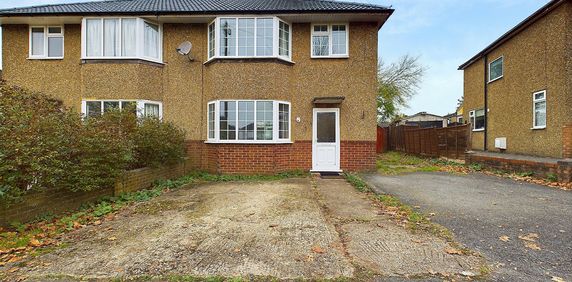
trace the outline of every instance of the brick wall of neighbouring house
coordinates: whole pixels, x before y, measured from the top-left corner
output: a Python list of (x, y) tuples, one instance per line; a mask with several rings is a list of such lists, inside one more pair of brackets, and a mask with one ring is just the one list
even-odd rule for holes
[(49, 214), (60, 214), (67, 211), (79, 209), (81, 205), (95, 201), (103, 197), (118, 195), (124, 192), (131, 192), (151, 187), (155, 181), (163, 179), (170, 179), (182, 176), (192, 170), (191, 160), (189, 159), (182, 163), (177, 165), (158, 168), (146, 168), (129, 171), (119, 178), (114, 187), (85, 192), (74, 192), (62, 189), (40, 191), (28, 193), (23, 196), (22, 201), (12, 205), (0, 207), (0, 226), (8, 226), (13, 222), (25, 222), (33, 220), (42, 215)]
[(566, 161), (560, 161), (556, 163), (552, 162), (544, 162), (525, 160), (510, 159), (487, 156), (478, 156), (470, 153), (466, 153), (465, 158), (466, 164), (472, 164), (477, 163), (485, 165), (486, 167), (493, 168), (505, 171), (516, 172), (534, 172), (536, 177), (546, 178), (551, 174), (557, 175), (560, 182), (571, 182), (572, 170), (572, 162)]
[[(188, 141), (188, 156), (196, 163), (196, 167), (213, 173), (234, 174), (271, 174), (294, 170), (310, 170), (312, 166), (312, 141), (299, 141), (289, 144), (209, 144), (202, 141)], [(375, 141), (342, 141), (340, 148), (341, 169), (345, 171), (363, 171), (375, 169)]]
[(563, 153), (562, 151), (563, 158), (572, 158), (572, 124), (567, 124), (569, 125), (564, 126), (562, 130), (563, 146)]

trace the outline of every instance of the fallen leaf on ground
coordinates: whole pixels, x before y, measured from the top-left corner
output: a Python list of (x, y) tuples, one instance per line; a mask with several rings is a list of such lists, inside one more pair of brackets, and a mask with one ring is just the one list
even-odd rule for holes
[(98, 220), (94, 222), (94, 225), (100, 225), (102, 223), (101, 220)]
[(535, 233), (528, 233), (530, 234), (518, 236), (519, 239), (527, 241), (534, 242), (539, 238), (539, 235)]
[(473, 277), (478, 275), (470, 271), (462, 271), (460, 274), (467, 277)]
[(19, 268), (15, 267), (12, 268), (7, 271), (10, 273), (11, 273), (15, 272), (19, 270)]
[(500, 240), (504, 242), (506, 242), (510, 241), (510, 238), (508, 236), (504, 235), (502, 236), (500, 236), (499, 239)]
[(74, 229), (78, 229), (82, 227), (82, 226), (79, 222), (75, 221), (73, 223), (73, 227)]
[(525, 242), (525, 247), (535, 250), (541, 250), (541, 249), (536, 243), (532, 242)]
[(113, 236), (111, 237), (109, 237), (108, 240), (113, 241), (117, 240), (117, 238)]
[(464, 253), (460, 250), (455, 248), (446, 248), (445, 251), (446, 253), (454, 255), (461, 255)]
[(429, 213), (429, 216), (435, 216), (437, 214), (435, 213)]
[(39, 240), (35, 239), (31, 239), (29, 243), (30, 246), (37, 247), (41, 246), (42, 244)]
[(325, 252), (322, 248), (318, 246), (315, 246), (311, 248), (312, 252), (316, 253), (321, 254)]
[(555, 276), (552, 276), (551, 279), (551, 281), (558, 282), (566, 282), (563, 278)]

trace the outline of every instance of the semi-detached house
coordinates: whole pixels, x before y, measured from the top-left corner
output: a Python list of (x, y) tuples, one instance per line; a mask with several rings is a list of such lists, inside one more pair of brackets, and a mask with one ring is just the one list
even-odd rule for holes
[(9, 83), (54, 96), (86, 116), (99, 115), (111, 108), (122, 108), (134, 103), (139, 115), (152, 115), (173, 122), (186, 130), (189, 157), (197, 168), (220, 173), (270, 173), (295, 169), (326, 171), (367, 170), (375, 167), (376, 114), (376, 70), (378, 54), (378, 31), (392, 13), (392, 9), (377, 5), (321, 0), (239, 0), (235, 1), (195, 0), (118, 0), (16, 8), (0, 11), (0, 20), (3, 30), (3, 77)]

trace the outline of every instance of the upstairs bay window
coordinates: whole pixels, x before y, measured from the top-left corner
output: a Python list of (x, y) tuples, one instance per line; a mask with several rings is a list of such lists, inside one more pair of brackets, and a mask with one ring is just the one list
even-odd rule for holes
[(212, 22), (208, 27), (208, 53), (209, 59), (216, 58), (237, 58), (260, 57), (265, 58), (276, 57), (288, 60), (291, 58), (291, 25), (285, 22), (276, 17), (221, 17)]
[(290, 141), (290, 103), (281, 101), (261, 100), (223, 100), (210, 102), (207, 107), (208, 115), (207, 113), (208, 142), (233, 143), (277, 143)]
[(64, 31), (62, 26), (32, 26), (30, 29), (30, 36), (29, 40), (30, 44), (29, 49), (29, 59), (63, 59), (64, 55)]
[(312, 35), (311, 42), (312, 46), (311, 51), (311, 55), (313, 58), (346, 57), (349, 55), (348, 48), (348, 24), (314, 24), (312, 27)]
[(84, 18), (82, 28), (82, 59), (143, 59), (157, 62), (161, 62), (162, 58), (162, 31), (160, 25), (138, 18)]

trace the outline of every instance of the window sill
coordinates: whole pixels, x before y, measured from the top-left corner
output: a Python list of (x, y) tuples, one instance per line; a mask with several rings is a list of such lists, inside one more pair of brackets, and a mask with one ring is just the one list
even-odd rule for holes
[(65, 58), (63, 57), (29, 57), (26, 59), (31, 60), (62, 60)]
[(311, 58), (314, 59), (348, 59), (349, 57), (349, 55), (341, 55), (323, 56), (313, 56), (312, 54)]
[(212, 140), (208, 140), (203, 143), (208, 144), (233, 144), (252, 145), (256, 145), (265, 144), (269, 145), (276, 144), (292, 144), (293, 142), (289, 140), (271, 141), (272, 140), (265, 141), (261, 141), (243, 140), (219, 141)]
[(489, 80), (488, 82), (489, 84), (498, 80), (502, 79), (504, 77), (502, 76), (499, 77), (492, 80)]
[(288, 59), (280, 57), (214, 57), (209, 59), (203, 63), (205, 66), (211, 64), (215, 62), (246, 62), (244, 61), (251, 62), (264, 62), (275, 61), (275, 62), (284, 64), (289, 65), (293, 65), (296, 63)]
[(129, 58), (109, 58), (93, 59), (89, 58), (89, 59), (85, 58), (81, 59), (81, 64), (142, 64), (159, 67), (164, 67), (165, 63), (144, 59), (135, 58), (137, 59)]
[(484, 127), (483, 129), (473, 129), (472, 132), (484, 132), (485, 131)]
[(532, 127), (531, 130), (542, 130), (546, 129), (546, 126), (542, 126), (544, 127)]

